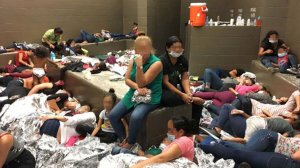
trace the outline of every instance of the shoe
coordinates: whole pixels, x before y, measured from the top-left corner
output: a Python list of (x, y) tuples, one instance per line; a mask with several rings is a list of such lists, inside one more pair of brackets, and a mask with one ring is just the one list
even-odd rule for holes
[(298, 69), (294, 67), (287, 69), (288, 72), (292, 74), (297, 75), (298, 73)]
[(212, 105), (212, 100), (206, 100), (205, 102), (204, 100), (203, 107), (207, 108), (209, 105)]
[(272, 67), (269, 67), (266, 69), (272, 73), (275, 73), (275, 69)]
[(239, 168), (251, 168), (251, 165), (246, 162), (242, 162), (238, 167)]
[(216, 130), (202, 127), (201, 126), (199, 127), (200, 131), (202, 131), (204, 133), (209, 135), (213, 138), (218, 141), (220, 141), (220, 138), (221, 136)]

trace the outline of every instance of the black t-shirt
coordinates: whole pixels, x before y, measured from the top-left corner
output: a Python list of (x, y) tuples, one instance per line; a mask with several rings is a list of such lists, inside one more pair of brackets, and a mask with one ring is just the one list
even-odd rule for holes
[[(187, 72), (188, 72), (188, 62), (186, 58), (182, 55), (181, 56), (177, 58), (177, 61), (175, 65), (172, 64), (168, 54), (166, 54), (160, 57), (160, 58), (163, 65), (163, 75), (168, 75), (169, 79), (169, 81), (173, 86), (177, 87), (179, 83), (180, 87), (181, 85), (181, 77), (182, 73)], [(163, 88), (166, 89), (167, 89), (166, 86), (163, 85)]]
[(273, 50), (273, 53), (269, 54), (265, 54), (265, 56), (277, 56), (278, 54), (278, 48), (284, 44), (284, 41), (279, 39), (278, 42), (278, 43), (273, 44), (268, 41), (264, 41), (261, 43), (261, 47), (264, 48), (264, 52), (265, 51), (269, 49)]

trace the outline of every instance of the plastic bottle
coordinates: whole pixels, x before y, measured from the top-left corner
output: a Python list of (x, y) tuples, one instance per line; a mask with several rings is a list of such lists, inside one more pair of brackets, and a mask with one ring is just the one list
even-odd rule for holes
[(261, 18), (259, 15), (256, 22), (256, 26), (261, 26), (262, 23)]
[(64, 54), (62, 54), (61, 59), (64, 59), (65, 55), (64, 57)]
[(208, 26), (209, 26), (209, 19), (207, 15), (206, 20), (206, 21), (205, 25)]
[(50, 54), (50, 58), (53, 62), (56, 58), (55, 54), (52, 50)]
[(247, 26), (251, 26), (251, 22), (249, 18), (247, 21)]

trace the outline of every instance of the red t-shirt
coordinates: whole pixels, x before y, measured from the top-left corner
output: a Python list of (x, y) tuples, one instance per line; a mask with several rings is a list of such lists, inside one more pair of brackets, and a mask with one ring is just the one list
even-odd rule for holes
[(284, 64), (288, 63), (288, 55), (282, 57), (278, 57), (278, 65), (280, 66)]
[(29, 58), (27, 54), (24, 50), (20, 50), (20, 52), (19, 50), (16, 56), (16, 60), (15, 61), (17, 67), (18, 65), (18, 67), (22, 65), (19, 61), (19, 58), (20, 54), (23, 54), (22, 60), (25, 62), (27, 62), (29, 65)]

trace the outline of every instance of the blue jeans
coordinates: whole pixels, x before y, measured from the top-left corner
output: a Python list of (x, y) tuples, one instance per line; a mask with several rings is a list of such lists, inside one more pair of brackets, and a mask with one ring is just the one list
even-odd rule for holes
[(299, 168), (300, 164), (296, 161), (287, 156), (286, 156), (282, 154), (271, 152), (260, 152), (250, 151), (238, 150), (226, 147), (218, 143), (214, 143), (214, 144), (205, 145), (201, 144), (199, 147), (206, 153), (210, 153), (214, 155), (217, 159), (223, 158), (224, 159), (232, 159), (238, 164), (243, 163), (241, 162), (246, 162), (251, 165), (252, 168)]
[(268, 67), (273, 67), (273, 64), (271, 63), (277, 64), (278, 62), (277, 63), (278, 56), (263, 56), (261, 60), (262, 63), (265, 67), (270, 68)]
[(267, 152), (274, 152), (274, 150), (276, 146), (278, 137), (278, 133), (265, 129), (263, 129), (258, 131), (248, 140), (249, 141), (245, 144), (238, 143), (226, 141), (221, 142), (224, 146), (229, 147), (235, 149), (243, 150), (248, 151)]
[(298, 66), (298, 62), (296, 57), (294, 56), (296, 55), (289, 54), (288, 57), (288, 62), (284, 64), (280, 64), (279, 67), (280, 74), (281, 73), (286, 73), (288, 68), (292, 67), (296, 67)]
[(223, 86), (223, 81), (221, 79), (213, 69), (207, 68), (206, 67), (204, 74), (204, 83), (210, 87), (211, 89), (218, 90)]
[(239, 137), (243, 137), (245, 136), (246, 124), (246, 118), (240, 115), (231, 115), (231, 111), (236, 108), (235, 107), (229, 104), (224, 104), (226, 105), (223, 105), (220, 111), (219, 117), (216, 119), (213, 120), (217, 120), (216, 125), (218, 127), (232, 135)]
[(114, 129), (120, 140), (123, 140), (126, 136), (126, 132), (123, 124), (121, 120), (124, 116), (132, 111), (132, 113), (130, 117), (129, 126), (128, 144), (132, 144), (136, 143), (136, 140), (139, 132), (142, 127), (143, 127), (144, 121), (148, 114), (157, 108), (160, 105), (148, 104), (140, 104), (131, 109), (127, 110), (125, 106), (121, 100), (112, 110), (109, 115), (109, 117), (111, 124)]
[(96, 41), (96, 37), (95, 39), (94, 35), (92, 35), (87, 32), (83, 30), (80, 30), (80, 36), (74, 40), (76, 41), (74, 42), (80, 43), (84, 41), (87, 41), (89, 43), (95, 42)]

